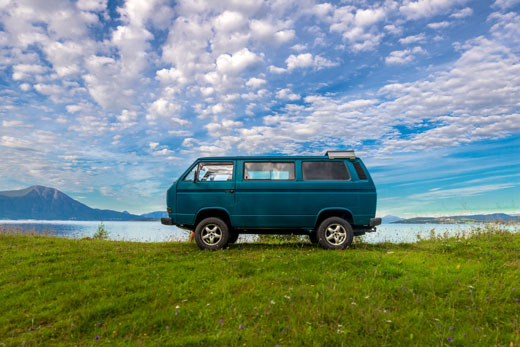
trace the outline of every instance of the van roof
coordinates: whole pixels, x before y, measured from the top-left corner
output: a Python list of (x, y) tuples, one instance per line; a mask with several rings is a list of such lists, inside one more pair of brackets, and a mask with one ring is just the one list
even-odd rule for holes
[[(309, 159), (330, 159), (327, 155), (319, 156), (292, 156), (274, 155), (269, 156), (230, 156), (208, 157), (201, 157), (196, 160), (253, 160), (251, 159), (258, 160), (284, 160), (284, 159), (288, 160)], [(360, 159), (359, 157), (355, 157), (356, 161)], [(340, 158), (343, 159), (355, 159), (353, 158)]]

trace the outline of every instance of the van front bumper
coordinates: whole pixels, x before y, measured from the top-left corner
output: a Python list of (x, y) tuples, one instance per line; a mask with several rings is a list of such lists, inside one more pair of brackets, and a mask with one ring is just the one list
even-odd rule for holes
[(161, 224), (166, 225), (173, 225), (173, 222), (171, 218), (161, 218)]
[(371, 218), (370, 221), (370, 226), (371, 228), (376, 226), (380, 225), (382, 221), (381, 218)]

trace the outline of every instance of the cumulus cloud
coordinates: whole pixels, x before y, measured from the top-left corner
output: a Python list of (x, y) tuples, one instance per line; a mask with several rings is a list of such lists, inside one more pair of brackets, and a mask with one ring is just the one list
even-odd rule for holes
[(458, 19), (468, 17), (473, 15), (473, 11), (470, 7), (466, 7), (451, 14), (450, 17), (456, 18)]
[(430, 23), (429, 22), (428, 27), (435, 30), (446, 28), (452, 25), (452, 23), (447, 21), (442, 21), (440, 22), (436, 22)]
[(286, 60), (286, 68), (275, 67), (275, 66), (270, 67), (270, 72), (277, 73), (290, 72), (296, 69), (311, 68), (311, 67), (317, 70), (320, 70), (324, 68), (333, 67), (339, 65), (339, 63), (331, 61), (323, 57), (319, 56), (314, 56), (310, 53), (301, 53), (303, 54), (295, 55), (291, 54)]
[(258, 78), (254, 77), (251, 77), (246, 83), (246, 85), (252, 88), (257, 89), (261, 87), (267, 83), (265, 79)]
[(146, 116), (146, 120), (154, 121), (160, 118), (166, 119), (176, 124), (183, 125), (188, 125), (189, 121), (179, 118), (179, 112), (181, 109), (180, 105), (164, 98), (159, 98), (151, 104), (148, 110), (148, 114)]
[(394, 51), (390, 53), (390, 55), (385, 58), (386, 65), (387, 64), (403, 64), (408, 63), (414, 60), (415, 56), (418, 54), (425, 54), (426, 52), (421, 47), (417, 46), (412, 49), (407, 49), (399, 51)]
[(404, 14), (407, 18), (412, 19), (417, 19), (425, 17), (429, 17), (434, 16), (438, 14), (445, 13), (449, 11), (454, 7), (467, 1), (465, 0), (457, 0), (453, 1), (449, 0), (421, 0), (415, 1), (405, 0), (403, 4), (400, 7), (400, 12)]
[(258, 55), (250, 51), (246, 48), (243, 49), (231, 55), (227, 54), (223, 54), (218, 57), (216, 63), (217, 67), (217, 71), (224, 74), (236, 75), (251, 67), (256, 65), (263, 59)]
[(352, 50), (357, 52), (375, 49), (379, 44), (384, 35), (378, 28), (378, 24), (383, 21), (388, 12), (392, 10), (392, 5), (388, 7), (357, 8), (348, 5), (335, 8), (331, 20), (330, 31), (340, 33), (344, 40), (348, 42)]
[(301, 96), (292, 92), (290, 89), (286, 88), (278, 91), (277, 90), (276, 97), (279, 99), (293, 101), (300, 100), (301, 98)]
[(512, 8), (512, 7), (517, 5), (520, 4), (520, 0), (497, 0), (493, 3), (493, 7), (495, 8), (499, 8), (503, 10), (506, 10)]
[(408, 36), (403, 38), (399, 39), (399, 42), (402, 44), (408, 44), (412, 43), (423, 42), (426, 40), (426, 36), (424, 33), (420, 33), (420, 34)]

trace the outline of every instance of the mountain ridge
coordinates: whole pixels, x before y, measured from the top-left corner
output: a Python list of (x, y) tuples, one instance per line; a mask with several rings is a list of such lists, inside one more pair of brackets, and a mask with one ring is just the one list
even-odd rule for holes
[(0, 191), (0, 219), (15, 219), (62, 220), (101, 220), (110, 221), (137, 220), (142, 219), (142, 216), (105, 209), (100, 209), (92, 208), (72, 198), (66, 194), (54, 188), (37, 185), (32, 186), (18, 190)]
[(435, 217), (417, 217), (405, 219), (400, 220), (391, 222), (390, 224), (467, 224), (490, 223), (496, 222), (515, 223), (519, 223), (520, 221), (518, 216), (509, 215), (504, 213), (495, 213), (491, 214), (462, 215), (455, 216)]

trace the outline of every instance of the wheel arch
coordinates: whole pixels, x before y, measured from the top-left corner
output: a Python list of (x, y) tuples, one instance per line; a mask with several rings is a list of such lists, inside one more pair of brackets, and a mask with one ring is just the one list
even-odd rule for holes
[(228, 226), (230, 229), (231, 227), (230, 215), (229, 213), (226, 209), (219, 207), (209, 207), (199, 210), (198, 212), (195, 219), (194, 226), (195, 228), (197, 226), (199, 222), (206, 218), (213, 217), (219, 218), (223, 220)]
[(322, 221), (330, 217), (339, 217), (344, 219), (349, 223), (352, 225), (354, 221), (352, 212), (349, 209), (340, 207), (333, 207), (329, 208), (321, 209), (317, 216), (314, 225), (314, 229), (316, 230)]

